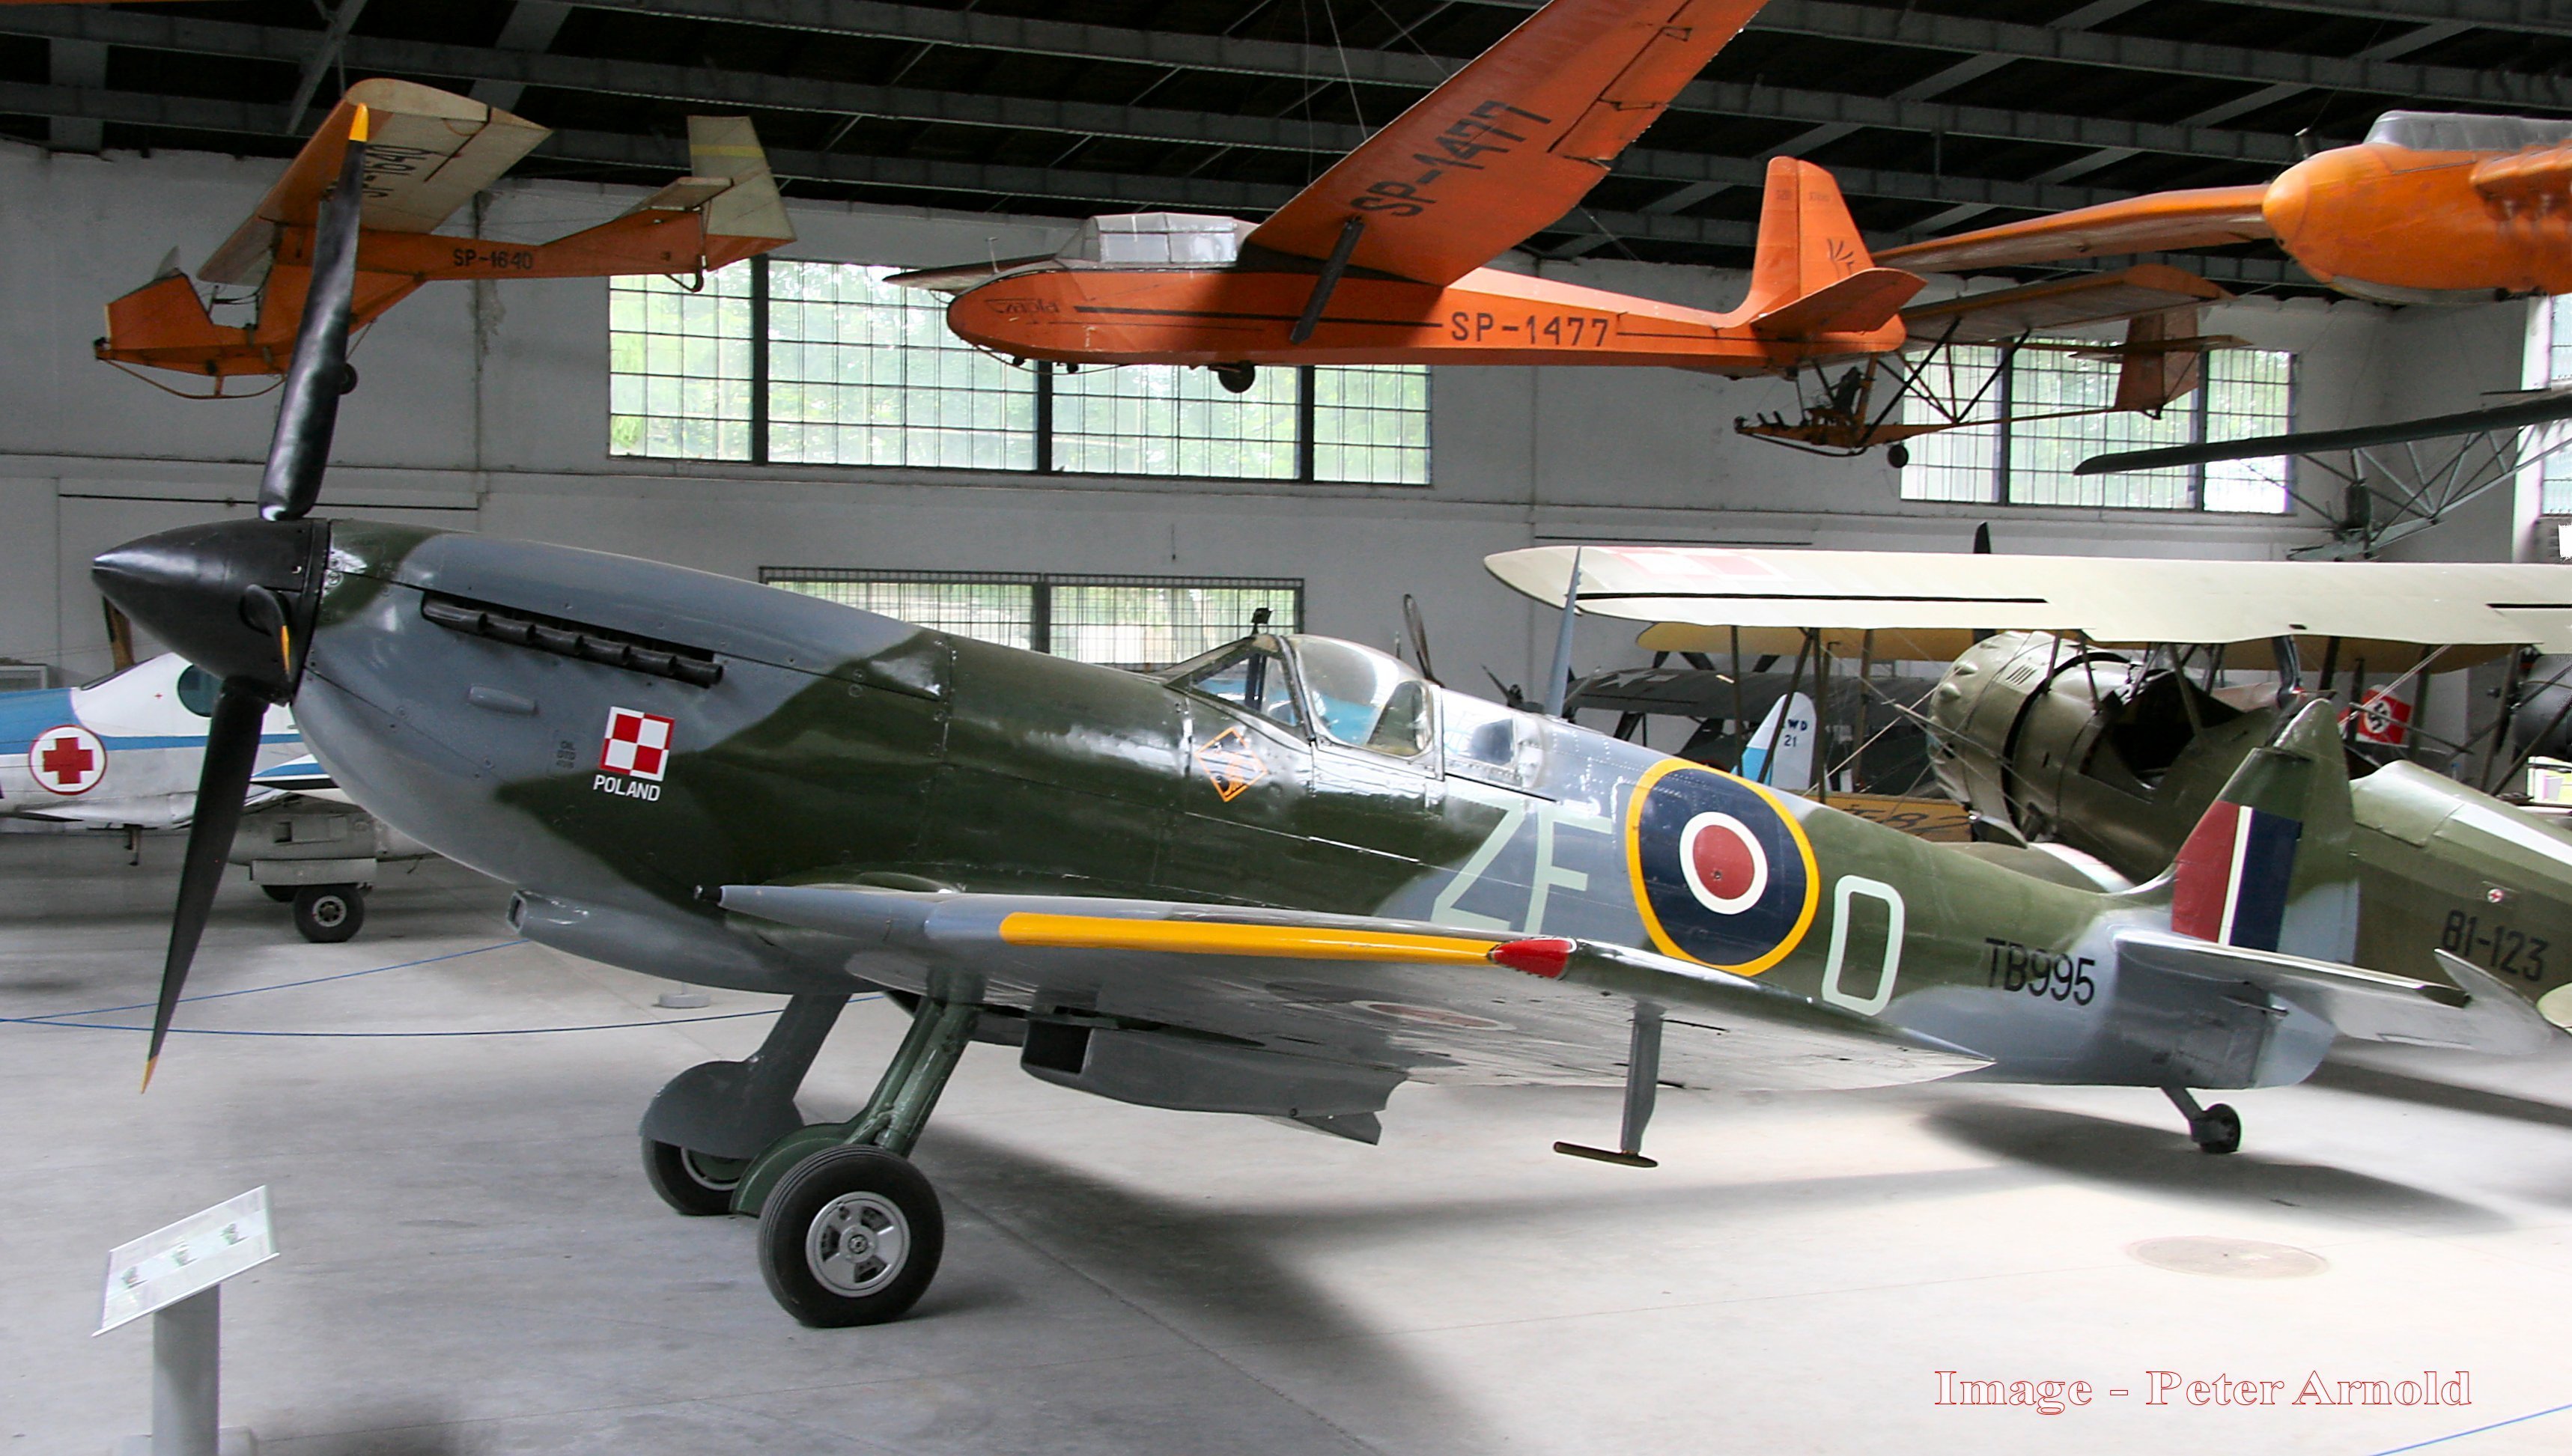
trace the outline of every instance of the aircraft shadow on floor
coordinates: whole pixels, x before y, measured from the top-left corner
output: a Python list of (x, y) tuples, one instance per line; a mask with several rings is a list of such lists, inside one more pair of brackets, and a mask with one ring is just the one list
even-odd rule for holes
[(2342, 1061), (2327, 1062), (2310, 1081), (2313, 1086), (2372, 1097), (2413, 1103), (2509, 1121), (2572, 1128), (2572, 1106), (2433, 1079), (2406, 1072)]
[(2197, 1198), (2212, 1204), (2293, 1208), (2377, 1223), (2428, 1224), (2448, 1233), (2511, 1227), (2510, 1219), (2493, 1210), (2384, 1179), (2337, 1168), (2282, 1160), (2247, 1152), (2224, 1158), (2206, 1158), (2181, 1135), (2165, 1129), (2056, 1109), (1996, 1103), (1943, 1107), (1928, 1114), (1924, 1125), (1935, 1134), (1994, 1156), (2131, 1191)]

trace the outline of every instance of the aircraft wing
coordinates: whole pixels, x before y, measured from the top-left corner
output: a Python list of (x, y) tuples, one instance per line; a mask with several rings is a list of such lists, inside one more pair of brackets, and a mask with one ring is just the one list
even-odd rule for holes
[(2143, 196), (1891, 248), (1877, 253), (1878, 263), (1918, 271), (1954, 271), (2083, 257), (2211, 246), (2268, 239), (2274, 236), (2261, 211), (2267, 188), (2263, 185), (2179, 191)]
[(2455, 436), (2520, 429), (2572, 418), (2572, 389), (2549, 389), (2515, 402), (2438, 416), (2334, 430), (2294, 432), (2223, 442), (2112, 453), (2089, 458), (2074, 468), (2078, 476), (2144, 470), (2222, 461), (2347, 450)]
[[(2551, 564), (2226, 561), (1921, 553), (1590, 546), (1581, 551), (1581, 610), (1609, 617), (1710, 628), (2037, 630), (2083, 634), (2102, 644), (2251, 642), (2280, 636), (2362, 638), (2413, 645), (2532, 645), (2548, 652), (2572, 652), (2572, 575)], [(1576, 547), (1533, 547), (1486, 557), (1486, 568), (1506, 584), (1548, 605), (1566, 599)]]
[(1554, 0), (1344, 158), (1252, 232), (1247, 243), (1300, 257), (1330, 258), (1353, 220), (1363, 224), (1347, 261), (1356, 266), (1429, 283), (1450, 283), (1563, 217), (1608, 172), (1608, 163), (1661, 115), (1667, 104), (1758, 10), (1764, 0)]
[(2218, 284), (2166, 264), (2143, 264), (2110, 273), (2092, 274), (1957, 296), (1903, 309), (1901, 315), (1914, 348), (1937, 343), (1992, 343), (2032, 334), (2055, 334), (2227, 299), (2233, 295)]
[(1583, 940), (1459, 929), (1422, 922), (1219, 905), (1059, 896), (899, 891), (854, 885), (727, 886), (718, 899), (754, 935), (762, 922), (822, 934), (846, 946), (856, 973), (881, 983), (974, 975), (989, 1003), (1066, 1005), (1275, 1051), (1390, 1068), (1423, 1082), (1597, 1084), (1621, 1081), (1633, 1003), (1646, 1000), (1664, 1007), (1663, 1077), (1684, 1086), (1792, 1090), (1876, 1086), (1937, 1078), (1983, 1066), (1987, 1059), (1745, 978), (1631, 948)]
[(2485, 972), (2447, 951), (2433, 951), (2438, 967), (2455, 982), (2454, 986), (2158, 931), (2126, 930), (2115, 936), (2121, 976), (2135, 968), (2208, 980), (2247, 983), (2321, 1016), (2343, 1035), (2362, 1040), (2522, 1056), (2543, 1049), (2560, 1034), (2533, 1004)]
[(280, 229), (314, 224), (322, 197), (334, 179), (357, 106), (371, 112), (360, 227), (376, 232), (428, 234), (550, 135), (547, 129), (488, 105), (419, 84), (374, 77), (353, 84), (243, 225), (208, 259), (198, 275), (206, 281), (242, 286), (256, 285), (265, 279)]

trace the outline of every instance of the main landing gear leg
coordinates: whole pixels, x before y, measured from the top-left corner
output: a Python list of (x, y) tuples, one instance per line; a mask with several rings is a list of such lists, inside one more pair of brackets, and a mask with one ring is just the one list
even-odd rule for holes
[(843, 994), (794, 996), (757, 1051), (745, 1061), (700, 1063), (670, 1080), (646, 1112), (640, 1128), (647, 1178), (656, 1193), (677, 1212), (695, 1216), (731, 1213), (740, 1176), (753, 1158), (805, 1125), (793, 1099), (849, 998)]
[(2239, 1150), (2242, 1138), (2242, 1122), (2237, 1112), (2225, 1103), (2202, 1108), (2190, 1092), (2182, 1088), (2165, 1088), (2165, 1092), (2174, 1105), (2189, 1121), (2191, 1137), (2203, 1152), (2210, 1155), (2229, 1155)]
[(760, 1216), (759, 1257), (763, 1274), (779, 1303), (805, 1324), (824, 1327), (879, 1323), (901, 1316), (930, 1284), (943, 1252), (943, 1213), (930, 1184), (908, 1159), (975, 1026), (975, 1004), (932, 999), (919, 1003), (910, 1029), (866, 1107), (846, 1124), (806, 1126), (781, 1138), (750, 1163), (733, 1193), (732, 1210)]

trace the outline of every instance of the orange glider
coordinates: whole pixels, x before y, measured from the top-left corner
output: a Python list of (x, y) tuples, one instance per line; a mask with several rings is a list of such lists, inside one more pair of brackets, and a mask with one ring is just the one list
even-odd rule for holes
[(1248, 389), (1258, 365), (1397, 363), (1670, 365), (1733, 375), (1780, 373), (1814, 360), (1895, 350), (1907, 336), (1897, 311), (1923, 284), (1915, 275), (1873, 264), (1834, 182), (1821, 168), (1782, 157), (1770, 161), (1751, 285), (1739, 307), (1719, 313), (1484, 267), (1486, 261), (1564, 217), (1608, 173), (1611, 162), (1760, 7), (1761, 0), (1555, 0), (1375, 135), (1255, 228), (1224, 218), (1161, 213), (1092, 219), (1059, 254), (905, 273), (897, 281), (956, 292), (948, 323), (964, 339), (1005, 355), (1067, 363), (1152, 363), (1209, 366), (1229, 388)]
[(361, 327), (428, 280), (698, 273), (780, 246), (794, 239), (766, 160), (748, 118), (689, 118), (692, 176), (678, 180), (611, 222), (544, 243), (519, 243), (437, 234), (435, 229), (548, 136), (548, 130), (485, 104), (413, 83), (377, 78), (355, 83), (248, 219), (201, 268), (202, 282), (257, 290), (257, 318), (248, 325), (217, 324), (196, 282), (169, 264), (152, 283), (107, 304), (108, 333), (93, 348), (99, 358), (216, 378), (282, 374), (291, 358), (310, 280), (317, 215), (360, 110), (371, 119), (352, 322)]
[(1882, 259), (1925, 270), (1951, 271), (2272, 239), (2314, 277), (2350, 295), (2394, 303), (2465, 303), (2514, 294), (2572, 292), (2572, 121), (2396, 112), (2380, 117), (2362, 144), (2320, 152), (2289, 169), (2267, 185), (2155, 194), (1893, 248)]

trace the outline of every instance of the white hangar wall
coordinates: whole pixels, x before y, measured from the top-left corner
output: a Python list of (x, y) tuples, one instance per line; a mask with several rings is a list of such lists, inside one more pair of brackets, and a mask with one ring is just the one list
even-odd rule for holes
[[(387, 314), (357, 348), (361, 387), (344, 402), (326, 508), (625, 552), (745, 577), (768, 565), (1265, 575), (1304, 578), (1312, 630), (1390, 646), (1405, 591), (1421, 599), (1446, 676), (1479, 685), (1478, 665), (1526, 683), (1551, 653), (1552, 616), (1493, 583), (1479, 564), (1488, 552), (1573, 539), (1957, 550), (1988, 519), (2002, 551), (2269, 557), (2317, 539), (2314, 519), (1904, 503), (1881, 462), (1817, 459), (1736, 437), (1734, 417), (1792, 406), (1792, 385), (1659, 370), (1442, 368), (1433, 382), (1434, 482), (1429, 488), (1327, 486), (836, 467), (761, 467), (610, 458), (606, 453), (606, 284), (583, 279), (431, 285)], [(191, 269), (249, 211), (281, 164), (190, 153), (67, 157), (0, 143), (0, 657), (53, 662), (75, 679), (104, 667), (104, 635), (85, 565), (94, 552), (139, 533), (246, 510), (273, 418), (270, 403), (181, 401), (90, 357), (104, 301), (147, 280), (174, 243)], [(2319, 427), (2396, 417), (2515, 382), (2523, 308), (2511, 305), (2427, 315), (2353, 303), (2251, 301), (2224, 308), (2209, 327), (2300, 353), (2302, 423)], [(797, 257), (918, 265), (1048, 249), (1067, 225), (952, 212), (796, 203)], [(639, 191), (530, 183), (491, 194), (485, 232), (506, 239), (549, 238), (622, 212)], [(1546, 273), (1716, 308), (1738, 300), (1739, 274), (1588, 259)], [(2505, 555), (2527, 534), (2502, 503), (2498, 519), (2434, 533), (2414, 549), (2449, 556)], [(1630, 627), (1585, 624), (1582, 663), (1631, 660)]]

